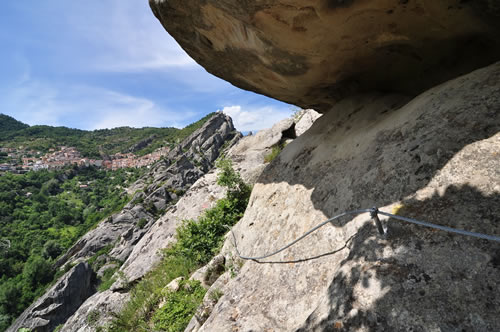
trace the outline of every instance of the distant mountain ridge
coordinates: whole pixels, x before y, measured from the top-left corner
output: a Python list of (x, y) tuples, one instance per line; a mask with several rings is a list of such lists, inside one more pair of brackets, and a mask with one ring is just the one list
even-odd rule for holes
[(21, 146), (26, 149), (45, 152), (52, 148), (56, 148), (60, 146), (72, 146), (78, 149), (84, 157), (98, 158), (116, 153), (132, 152), (138, 155), (145, 155), (163, 146), (172, 145), (183, 140), (204, 124), (214, 113), (211, 113), (182, 129), (172, 127), (160, 128), (148, 127), (140, 128), (122, 127), (89, 131), (64, 127), (57, 127), (42, 125), (29, 126), (7, 115), (0, 114), (0, 147), (13, 147), (17, 148)]

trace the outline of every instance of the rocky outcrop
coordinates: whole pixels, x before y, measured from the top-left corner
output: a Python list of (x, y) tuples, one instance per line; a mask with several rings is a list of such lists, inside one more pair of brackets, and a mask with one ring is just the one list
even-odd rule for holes
[(259, 131), (257, 134), (245, 137), (237, 144), (229, 150), (228, 154), (233, 161), (235, 170), (239, 172), (245, 181), (249, 183), (255, 183), (258, 177), (266, 167), (265, 158), (271, 152), (273, 147), (287, 143), (304, 133), (321, 115), (313, 110), (301, 110), (296, 117), (285, 119), (277, 123), (268, 129)]
[(22, 328), (25, 328), (33, 332), (51, 332), (60, 324), (65, 322), (67, 318), (74, 314), (79, 307), (95, 290), (92, 284), (93, 272), (88, 263), (81, 262), (74, 267), (58, 281), (54, 286), (27, 309), (23, 313), (6, 332), (15, 332)]
[[(112, 286), (109, 291), (93, 294), (67, 322), (61, 331), (94, 331), (96, 326), (104, 326), (111, 318), (112, 314), (120, 310), (123, 303), (119, 305), (111, 302), (122, 296), (128, 296), (128, 285), (136, 283), (148, 272), (161, 261), (161, 250), (167, 248), (174, 239), (176, 229), (184, 219), (196, 219), (207, 209), (213, 207), (219, 199), (224, 197), (226, 191), (217, 184), (217, 169), (206, 174), (193, 184), (174, 206), (156, 221), (142, 238), (133, 247), (132, 251), (118, 272), (121, 276)], [(287, 119), (269, 129), (260, 131), (257, 135), (238, 138), (238, 142), (231, 149), (231, 143), (227, 144), (229, 149), (226, 156), (232, 159), (234, 168), (240, 170), (245, 181), (253, 183), (260, 174), (264, 167), (264, 156), (270, 152), (273, 146), (287, 137), (286, 133), (290, 133), (294, 128), (294, 119)], [(200, 280), (205, 287), (213, 287), (222, 283), (223, 278), (217, 278), (223, 273), (224, 263), (228, 264), (224, 256), (218, 256), (207, 265), (195, 273), (192, 278)], [(99, 308), (100, 315), (94, 324), (89, 324), (85, 318), (89, 315), (90, 309), (95, 307)], [(207, 294), (205, 312), (204, 316), (208, 317), (209, 311), (215, 304)]]
[(152, 143), (157, 136), (156, 135), (152, 135), (138, 142), (128, 149), (128, 153), (129, 152), (133, 153), (142, 149), (146, 147)]
[(303, 110), (299, 112), (296, 116), (295, 123), (295, 134), (297, 137), (301, 135), (307, 131), (312, 125), (312, 124), (322, 115), (311, 109), (307, 110)]
[(174, 37), (189, 55), (211, 73), (241, 88), (257, 92), (305, 108), (326, 112), (338, 101), (354, 92), (385, 91), (414, 95), (441, 82), (498, 60), (500, 55), (500, 12), (496, 1), (423, 0), (419, 1), (397, 0), (346, 1), (340, 0), (268, 0), (252, 1), (230, 0), (148, 0), (153, 12), (170, 35)]
[[(378, 206), (381, 210), (470, 231), (500, 235), (500, 133), (500, 62), (436, 87), (410, 101), (398, 95), (364, 94), (340, 102), (308, 131), (286, 146), (282, 153), (264, 170), (255, 185), (244, 217), (234, 228), (240, 252), (250, 256), (266, 254), (290, 242), (323, 220), (348, 210)], [(287, 250), (260, 262), (247, 261), (235, 278), (221, 277), (224, 282), (215, 282), (223, 295), (201, 327), (191, 322), (192, 331), (447, 331), (461, 330), (482, 331), (500, 331), (500, 293), (495, 289), (500, 282), (499, 243), (452, 234), (388, 219), (382, 221), (389, 228), (387, 237), (379, 236), (367, 213), (354, 218), (345, 217), (327, 225)], [(232, 239), (226, 241), (223, 251), (227, 258), (235, 255)]]
[(113, 260), (124, 262), (130, 254), (133, 248), (152, 226), (155, 221), (164, 213), (166, 209), (178, 200), (184, 192), (204, 174), (209, 171), (222, 149), (230, 147), (242, 136), (235, 131), (231, 118), (222, 113), (218, 112), (199, 129), (183, 141), (175, 148), (161, 161), (156, 164), (133, 186), (135, 191), (131, 202), (126, 205), (123, 210), (100, 223), (98, 227), (84, 235), (67, 253), (58, 260), (56, 267), (83, 258), (88, 258), (107, 246), (111, 246), (108, 256)]
[[(213, 207), (218, 199), (222, 198), (226, 192), (221, 187), (216, 184), (217, 173), (210, 172), (194, 184), (179, 201), (175, 206), (159, 219), (137, 245), (135, 245), (131, 254), (122, 266), (122, 270), (128, 283), (132, 283), (141, 278), (154, 266), (161, 260), (161, 250), (167, 247), (174, 239), (176, 229), (184, 219), (195, 219), (202, 214), (205, 209)], [(121, 287), (118, 282), (113, 289), (120, 289)]]
[(116, 313), (120, 311), (124, 305), (129, 299), (129, 294), (125, 292), (115, 292), (108, 290), (95, 294), (86, 301), (79, 307), (77, 312), (68, 319), (60, 331), (77, 332), (92, 332), (96, 331), (98, 327), (102, 327), (111, 321), (112, 317), (109, 313)]
[[(161, 259), (160, 250), (165, 248), (170, 244), (174, 237), (176, 229), (184, 219), (197, 219), (205, 209), (213, 207), (217, 201), (225, 195), (224, 189), (216, 184), (217, 172), (213, 171), (207, 174), (193, 185), (172, 209), (162, 216), (134, 248), (131, 254), (122, 268), (128, 282), (133, 282), (139, 279), (155, 265)], [(253, 183), (265, 167), (264, 156), (270, 152), (272, 147), (283, 139), (283, 133), (293, 127), (294, 123), (293, 119), (284, 119), (269, 129), (263, 130), (253, 136), (245, 136), (227, 152), (227, 156), (232, 160), (234, 169), (238, 171), (246, 182)], [(116, 289), (120, 287), (115, 284)]]

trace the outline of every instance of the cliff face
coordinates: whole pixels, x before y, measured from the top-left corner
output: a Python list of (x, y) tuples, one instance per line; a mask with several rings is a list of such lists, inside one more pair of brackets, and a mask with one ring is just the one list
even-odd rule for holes
[(57, 281), (55, 285), (48, 290), (43, 296), (38, 299), (29, 307), (22, 314), (7, 331), (17, 332), (20, 328), (26, 328), (31, 331), (49, 332), (54, 330), (56, 326), (64, 322), (66, 318), (73, 314), (85, 300), (95, 292), (94, 279), (93, 272), (89, 264), (83, 262), (78, 264)]
[[(500, 235), (500, 101), (500, 62), (429, 90), (411, 101), (397, 95), (367, 94), (349, 98), (337, 104), (333, 112), (325, 114), (304, 135), (287, 145), (279, 157), (266, 167), (255, 185), (244, 217), (233, 229), (242, 255), (259, 256), (284, 246), (324, 220), (348, 210), (378, 206), (381, 210), (457, 228), (490, 234)], [(492, 331), (500, 330), (500, 294), (496, 287), (500, 282), (500, 247), (498, 243), (448, 233), (391, 220), (382, 220), (389, 230), (386, 238), (379, 236), (367, 213), (354, 218), (343, 218), (324, 227), (284, 252), (260, 262), (247, 261), (236, 279), (224, 275), (216, 285), (224, 294), (207, 320), (189, 331), (450, 331), (459, 330)], [(227, 258), (236, 256), (233, 243), (230, 237), (223, 250)]]
[(250, 90), (303, 107), (326, 112), (339, 100), (355, 91), (389, 91), (414, 95), (439, 83), (490, 63), (500, 57), (500, 11), (496, 1), (422, 0), (360, 0), (352, 1), (330, 0), (265, 0), (253, 1), (231, 0), (148, 0), (153, 12), (165, 28), (193, 58), (210, 72), (244, 89)]

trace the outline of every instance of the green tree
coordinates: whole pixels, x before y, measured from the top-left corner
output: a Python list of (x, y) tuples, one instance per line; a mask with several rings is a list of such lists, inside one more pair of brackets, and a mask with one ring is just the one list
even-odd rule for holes
[(54, 272), (51, 265), (49, 261), (38, 255), (30, 256), (23, 269), (22, 275), (26, 285), (30, 287), (33, 291), (38, 287), (44, 285), (52, 280)]
[(64, 250), (64, 248), (60, 245), (58, 241), (53, 240), (49, 240), (44, 245), (42, 253), (44, 258), (49, 259), (53, 259), (59, 256)]

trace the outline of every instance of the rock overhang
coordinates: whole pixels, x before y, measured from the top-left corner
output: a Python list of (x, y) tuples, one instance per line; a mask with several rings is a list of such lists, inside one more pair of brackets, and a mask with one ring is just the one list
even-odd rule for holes
[(209, 72), (241, 88), (259, 93), (305, 108), (312, 108), (325, 113), (339, 100), (355, 92), (386, 91), (415, 95), (439, 83), (500, 59), (500, 9), (492, 1), (436, 0), (312, 0), (306, 2), (298, 0), (149, 0), (153, 12), (165, 28), (189, 55)]

